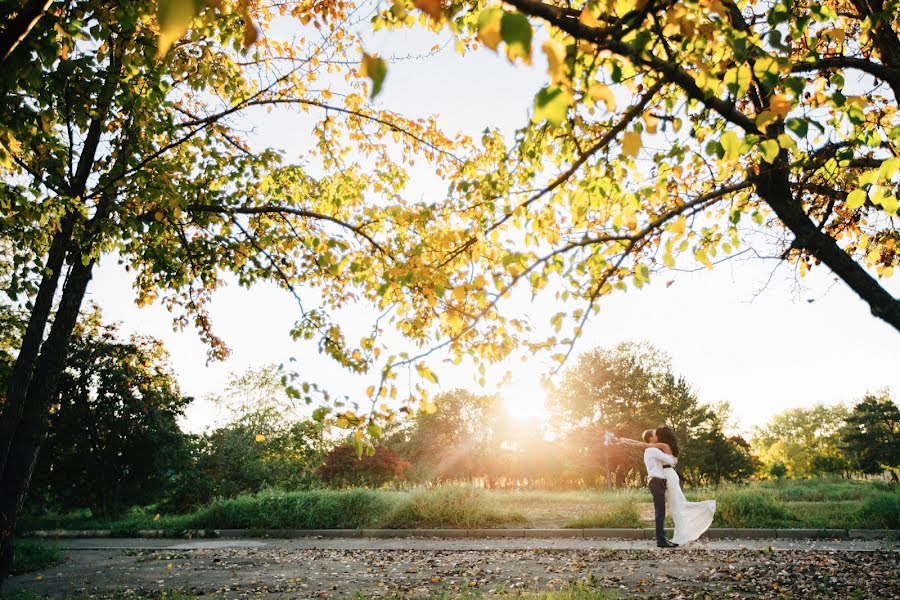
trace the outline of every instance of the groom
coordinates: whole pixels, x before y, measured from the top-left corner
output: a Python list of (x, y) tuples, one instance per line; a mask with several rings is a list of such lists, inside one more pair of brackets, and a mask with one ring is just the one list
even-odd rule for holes
[[(664, 526), (665, 514), (666, 490), (667, 485), (663, 469), (674, 467), (677, 462), (677, 458), (662, 452), (659, 448), (645, 448), (644, 455), (644, 461), (648, 476), (648, 485), (653, 499), (655, 511), (655, 527), (657, 546), (663, 548), (677, 547), (677, 544), (671, 542), (665, 538)], [(647, 443), (653, 444), (658, 443), (655, 429), (643, 431), (642, 439)]]

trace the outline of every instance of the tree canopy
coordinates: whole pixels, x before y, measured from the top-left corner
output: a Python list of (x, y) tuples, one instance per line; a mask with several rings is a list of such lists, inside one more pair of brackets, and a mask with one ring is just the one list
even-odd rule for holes
[[(456, 257), (468, 256), (479, 268), (469, 272), (460, 264), (453, 290), (466, 289), (464, 313), (482, 318), (492, 330), (516, 323), (495, 313), (498, 302), (516, 285), (552, 289), (568, 305), (552, 321), (567, 336), (532, 341), (537, 348), (573, 340), (600, 299), (617, 288), (642, 287), (652, 275), (694, 262), (708, 266), (741, 254), (787, 261), (802, 275), (822, 262), (868, 304), (873, 314), (900, 330), (900, 303), (883, 285), (898, 264), (897, 189), (900, 178), (898, 95), (900, 88), (900, 5), (897, 1), (829, 0), (822, 2), (699, 0), (684, 2), (648, 0), (596, 0), (579, 4), (534, 0), (511, 0), (502, 4), (484, 2), (416, 3), (436, 31), (445, 28), (457, 36), (462, 52), (483, 44), (526, 66), (539, 51), (547, 57), (549, 82), (535, 97), (532, 118), (509, 143), (496, 131), (485, 132), (480, 155), (451, 186), (452, 197), (443, 214), (463, 215)], [(375, 20), (375, 27), (401, 28), (417, 22), (410, 2), (396, 2)], [(457, 339), (469, 335), (467, 325), (448, 322), (445, 333)], [(476, 234), (464, 235), (464, 223), (481, 223)]]

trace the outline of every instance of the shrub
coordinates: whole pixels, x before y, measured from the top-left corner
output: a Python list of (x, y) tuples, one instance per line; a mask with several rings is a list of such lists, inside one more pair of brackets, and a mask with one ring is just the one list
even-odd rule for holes
[(15, 540), (13, 544), (13, 553), (12, 574), (20, 574), (40, 570), (56, 564), (63, 560), (62, 550), (57, 546), (34, 540)]
[(718, 495), (715, 525), (733, 528), (747, 528), (790, 527), (797, 521), (781, 501), (774, 494), (757, 491), (740, 491), (725, 493)]

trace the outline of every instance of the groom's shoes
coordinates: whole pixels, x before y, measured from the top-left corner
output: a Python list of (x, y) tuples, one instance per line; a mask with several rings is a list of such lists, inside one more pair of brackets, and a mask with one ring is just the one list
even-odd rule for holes
[(678, 544), (666, 540), (665, 543), (657, 543), (657, 547), (664, 548), (673, 548), (678, 547)]

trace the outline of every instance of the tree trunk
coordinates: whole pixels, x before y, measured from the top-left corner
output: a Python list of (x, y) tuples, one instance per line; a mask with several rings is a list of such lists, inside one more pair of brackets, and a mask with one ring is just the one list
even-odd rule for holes
[(44, 272), (17, 358), (7, 384), (7, 394), (6, 403), (0, 414), (0, 475), (4, 472), (7, 456), (24, 409), (26, 392), (31, 381), (36, 361), (44, 335), (67, 249), (70, 242), (75, 218), (70, 215), (62, 221), (60, 230), (54, 237), (49, 250)]
[(794, 199), (788, 180), (785, 174), (788, 170), (786, 152), (782, 151), (774, 165), (760, 173), (756, 182), (756, 190), (759, 195), (773, 210), (786, 227), (796, 236), (794, 246), (806, 250), (825, 264), (863, 300), (868, 304), (873, 315), (885, 321), (900, 332), (900, 302), (896, 299), (858, 263), (841, 248), (833, 238), (819, 230), (813, 221), (807, 216), (799, 202)]
[(74, 265), (66, 281), (61, 301), (47, 340), (43, 345), (26, 398), (25, 405), (19, 425), (15, 432), (0, 483), (3, 494), (0, 498), (0, 587), (10, 573), (12, 557), (12, 541), (17, 519), (23, 505), (40, 447), (47, 434), (47, 416), (51, 405), (56, 396), (59, 379), (64, 367), (69, 342), (92, 271), (94, 260), (82, 265), (81, 254), (77, 252), (73, 255)]

